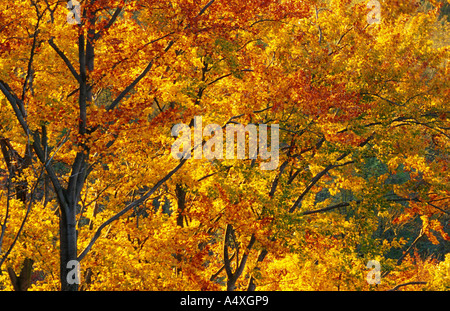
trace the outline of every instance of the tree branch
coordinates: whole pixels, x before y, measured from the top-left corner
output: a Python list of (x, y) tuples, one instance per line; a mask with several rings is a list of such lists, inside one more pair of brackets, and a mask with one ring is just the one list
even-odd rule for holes
[(209, 7), (210, 6), (216, 1), (214, 0), (212, 0), (208, 2), (200, 11), (197, 15), (196, 17), (198, 17), (202, 15)]
[(32, 45), (29, 59), (27, 67), (27, 72), (23, 86), (21, 99), (23, 100), (21, 101), (25, 100), (25, 96), (27, 89), (27, 84), (32, 74), (32, 66), (37, 40), (37, 36), (39, 32), (37, 28), (39, 24), (40, 20), (40, 18), (39, 17), (36, 27), (36, 29), (33, 35), (33, 41)]
[[(324, 212), (330, 211), (338, 208), (350, 206), (351, 203), (354, 202), (355, 204), (359, 204), (363, 202), (363, 200), (353, 200), (355, 201), (348, 202), (343, 202), (335, 204), (322, 208), (314, 210), (309, 211), (305, 211), (300, 214), (305, 215), (309, 215)], [(414, 201), (418, 201), (415, 199), (409, 198), (405, 198), (399, 197), (401, 198), (386, 199), (386, 201), (391, 202), (401, 202)]]
[(114, 215), (107, 220), (102, 224), (98, 228), (90, 242), (77, 258), (78, 262), (82, 260), (90, 250), (96, 241), (100, 236), (101, 233), (104, 228), (113, 222), (117, 220), (123, 215), (135, 207), (143, 203), (161, 186), (168, 180), (183, 166), (187, 159), (182, 159), (179, 164), (160, 180), (148, 191), (138, 199), (132, 202), (119, 212)]
[[(355, 162), (349, 161), (343, 164), (338, 164), (336, 165), (330, 164), (326, 167), (320, 172), (313, 177), (308, 185), (300, 195), (293, 205), (289, 210), (289, 213), (293, 213), (297, 207), (299, 207), (302, 201), (305, 196), (320, 179), (327, 174), (330, 170), (340, 166), (347, 165)], [(359, 147), (363, 147), (364, 146), (373, 138), (373, 134), (366, 139), (361, 143), (360, 142)], [(351, 153), (349, 152), (345, 152), (342, 154), (336, 160), (336, 161), (340, 161), (346, 157)]]
[(17, 119), (23, 128), (24, 132), (27, 137), (31, 134), (33, 136), (33, 140), (32, 144), (35, 151), (41, 163), (45, 164), (45, 167), (55, 189), (57, 196), (62, 208), (65, 209), (67, 208), (67, 204), (63, 190), (63, 189), (60, 183), (52, 166), (47, 163), (46, 156), (40, 145), (41, 140), (38, 132), (31, 132), (25, 119), (26, 115), (24, 108), (23, 102), (18, 98), (6, 83), (0, 80), (0, 89), (4, 94), (10, 103), (13, 109)]
[(124, 7), (119, 7), (117, 8), (105, 27), (100, 31), (95, 34), (93, 40), (94, 38), (94, 41), (98, 40), (102, 35), (104, 31), (110, 28), (116, 20), (123, 8)]
[(139, 76), (122, 91), (118, 96), (105, 110), (109, 111), (115, 108), (120, 102), (142, 79), (150, 70), (152, 68), (154, 61), (154, 59), (152, 59), (147, 66)]
[(410, 285), (423, 285), (427, 284), (427, 282), (421, 281), (412, 281), (414, 282), (409, 282), (401, 284), (400, 284), (389, 290), (387, 291), (396, 291), (401, 287), (407, 286)]
[(229, 237), (231, 233), (232, 227), (230, 224), (227, 224), (225, 233), (224, 244), (223, 252), (224, 260), (224, 264), (226, 272), (228, 279), (230, 279), (234, 276), (233, 275), (231, 268), (231, 260), (229, 256), (228, 249)]
[(381, 96), (377, 94), (364, 92), (360, 94), (363, 95), (368, 95), (377, 97), (383, 100), (388, 102), (389, 103), (399, 107), (403, 107), (406, 105), (404, 104), (399, 104), (388, 99)]

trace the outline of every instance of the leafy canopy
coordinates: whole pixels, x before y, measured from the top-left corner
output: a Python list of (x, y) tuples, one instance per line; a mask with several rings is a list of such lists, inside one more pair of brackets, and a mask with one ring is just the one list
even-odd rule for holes
[[(81, 263), (80, 290), (219, 290), (223, 289), (300, 290), (353, 290), (386, 289), (412, 281), (420, 282), (404, 288), (448, 289), (450, 284), (448, 264), (449, 178), (449, 58), (448, 3), (436, 1), (380, 1), (381, 23), (367, 24), (367, 1), (281, 0), (225, 1), (81, 0), (81, 24), (68, 24), (66, 2), (47, 0), (1, 1), (0, 6), (0, 137), (2, 149), (0, 203), (0, 288), (10, 290), (18, 286), (17, 275), (28, 268), (30, 272), (21, 285), (34, 290), (56, 290), (65, 287), (63, 262), (77, 255)], [(190, 124), (195, 116), (202, 116), (204, 124), (278, 124), (280, 128), (280, 162), (276, 170), (259, 171), (260, 159), (178, 160), (171, 157), (171, 128), (178, 123)], [(367, 284), (367, 261), (379, 260), (383, 271), (382, 283), (378, 286)], [(423, 249), (436, 250), (429, 259)], [(66, 223), (72, 212), (76, 224)], [(66, 233), (76, 229), (72, 241)], [(440, 252), (431, 245), (441, 243)]]

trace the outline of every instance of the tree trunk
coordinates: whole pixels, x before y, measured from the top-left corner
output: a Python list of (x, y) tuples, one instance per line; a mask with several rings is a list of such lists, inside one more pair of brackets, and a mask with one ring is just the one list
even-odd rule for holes
[(69, 211), (65, 211), (60, 214), (60, 282), (62, 291), (77, 291), (79, 284), (70, 278), (69, 273), (74, 269), (67, 264), (72, 260), (77, 260), (77, 242), (76, 219), (76, 206), (70, 205)]
[[(254, 276), (251, 276), (248, 284), (247, 291), (255, 291), (256, 289), (256, 285)], [(262, 249), (258, 257), (257, 262), (258, 263), (262, 262), (266, 256), (267, 256), (268, 252), (266, 249)], [(256, 266), (255, 270), (259, 270), (258, 266), (257, 268)]]

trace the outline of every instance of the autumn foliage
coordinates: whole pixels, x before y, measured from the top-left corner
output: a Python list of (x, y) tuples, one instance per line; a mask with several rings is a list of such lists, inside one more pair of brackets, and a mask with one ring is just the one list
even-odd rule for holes
[[(0, 1), (0, 290), (389, 290), (450, 289), (450, 179), (450, 111), (448, 1), (381, 1), (381, 22), (369, 24), (367, 1), (227, 0), (194, 1), (182, 0), (80, 0), (80, 24), (67, 23), (67, 2), (52, 0)], [(203, 123), (224, 126), (237, 123), (279, 125), (279, 166), (273, 170), (259, 170), (260, 159), (175, 159), (171, 154), (173, 125), (182, 123), (193, 127), (194, 116), (202, 116)], [(367, 283), (367, 261), (376, 259), (381, 265), (381, 284)], [(80, 261), (80, 284), (67, 282), (70, 260)]]

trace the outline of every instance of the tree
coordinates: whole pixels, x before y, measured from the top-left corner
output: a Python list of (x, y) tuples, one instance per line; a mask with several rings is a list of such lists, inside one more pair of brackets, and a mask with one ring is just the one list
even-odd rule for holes
[[(409, 254), (418, 241), (391, 234), (409, 221), (417, 234), (438, 243), (433, 231), (448, 239), (443, 222), (448, 219), (449, 190), (448, 185), (448, 46), (437, 41), (445, 33), (446, 21), (438, 22), (441, 4), (430, 0), (430, 6), (420, 6), (414, 2), (383, 1), (380, 24), (367, 24), (368, 7), (362, 1), (254, 1), (250, 4), (236, 1), (122, 1), (86, 0), (80, 2), (80, 24), (69, 23), (66, 2), (35, 0), (0, 4), (1, 56), (0, 62), (2, 169), (9, 174), (1, 193), (1, 262), (16, 270), (28, 259), (35, 272), (33, 288), (70, 290), (85, 289), (229, 289), (332, 289), (367, 289), (365, 264), (375, 258), (390, 272), (409, 265)], [(252, 159), (247, 149), (245, 159), (172, 158), (172, 126), (184, 122), (195, 132), (196, 116), (201, 116), (205, 133), (207, 124), (219, 124), (225, 136), (231, 123), (279, 125), (280, 164), (275, 170), (260, 170), (261, 156)], [(70, 281), (72, 260), (82, 262), (81, 285)], [(387, 285), (397, 285), (406, 278), (386, 274)], [(390, 258), (388, 253), (397, 247), (407, 251), (398, 258)], [(202, 148), (211, 148), (208, 137), (204, 134)], [(8, 286), (2, 273), (1, 286)]]

